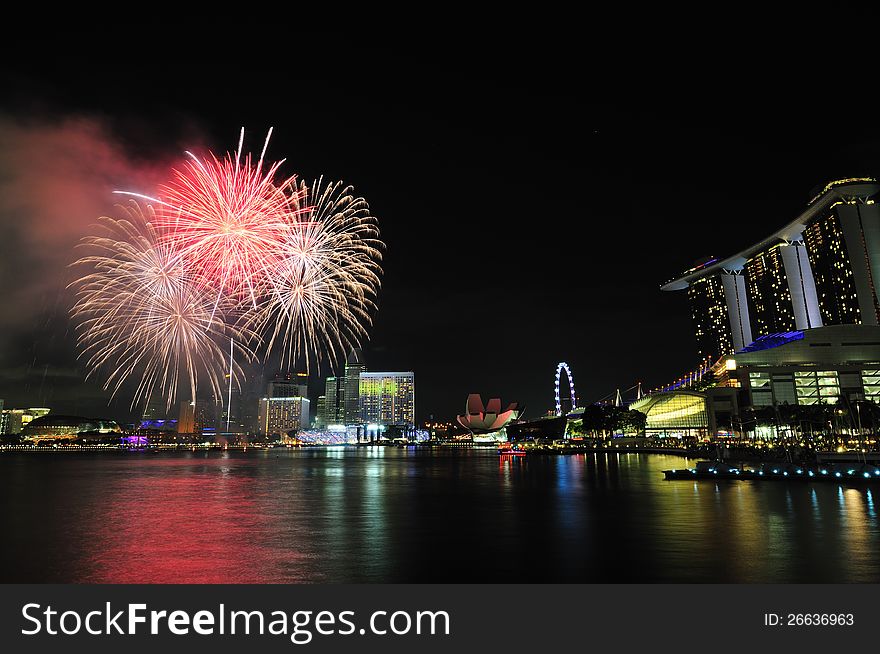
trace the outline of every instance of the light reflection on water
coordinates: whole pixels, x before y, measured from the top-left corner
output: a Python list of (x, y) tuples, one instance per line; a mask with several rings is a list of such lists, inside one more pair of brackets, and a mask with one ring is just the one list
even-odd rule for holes
[(3, 581), (90, 582), (448, 582), (457, 581), (880, 582), (880, 541), (873, 493), (880, 486), (848, 487), (836, 484), (735, 481), (664, 481), (661, 470), (693, 464), (679, 457), (631, 454), (499, 457), (492, 451), (422, 451), (393, 448), (330, 448), (326, 449), (162, 454), (3, 455), (0, 459), (0, 488), (5, 537), (0, 540), (0, 577)]

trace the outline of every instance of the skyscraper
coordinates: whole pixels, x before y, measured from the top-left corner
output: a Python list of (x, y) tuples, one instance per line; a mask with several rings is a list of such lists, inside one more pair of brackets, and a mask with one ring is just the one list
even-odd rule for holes
[(321, 395), (317, 397), (315, 425), (318, 429), (324, 429), (330, 424), (327, 420), (326, 403), (326, 395)]
[(752, 321), (754, 337), (794, 330), (796, 327), (792, 299), (782, 255), (782, 246), (775, 245), (767, 250), (757, 253), (746, 262), (745, 267), (750, 314)]
[(731, 352), (733, 348), (733, 342), (727, 303), (725, 299), (720, 277), (700, 278), (689, 286), (687, 292), (696, 335), (698, 352), (701, 358), (709, 356), (718, 356)]
[(825, 324), (878, 324), (878, 301), (875, 281), (880, 273), (880, 217), (877, 206), (869, 199), (867, 202), (837, 203), (808, 225), (803, 234), (815, 280), (819, 306)]
[(362, 422), (359, 397), (360, 397), (360, 374), (366, 371), (366, 367), (361, 359), (363, 353), (358, 349), (353, 349), (350, 353), (346, 361), (345, 367), (344, 388), (344, 404), (343, 419), (345, 425), (356, 425)]
[(415, 425), (415, 413), (414, 372), (361, 372), (359, 380), (360, 421), (367, 424), (410, 426)]
[(284, 373), (276, 373), (273, 378), (268, 383), (266, 397), (308, 397), (308, 377), (307, 373), (301, 372), (294, 373), (290, 372)]
[(22, 416), (24, 411), (20, 409), (4, 409), (0, 411), (0, 435), (11, 435), (20, 433), (22, 430)]
[(880, 289), (874, 281), (880, 282), (880, 209), (871, 198), (880, 191), (880, 184), (872, 178), (851, 178), (831, 182), (819, 191), (800, 215), (767, 238), (740, 252), (724, 259), (709, 259), (662, 286), (662, 290), (670, 291), (687, 289), (699, 354), (715, 358), (743, 349), (758, 337), (837, 324), (877, 324), (880, 317)]
[(261, 398), (259, 404), (259, 431), (265, 435), (278, 434), (283, 435), (287, 432), (295, 430), (309, 428), (309, 401), (306, 397), (296, 396), (294, 397), (269, 397)]
[(325, 427), (329, 425), (338, 424), (344, 424), (344, 409), (345, 405), (344, 400), (344, 377), (327, 377), (325, 384), (325, 394), (324, 413), (321, 419)]
[(310, 403), (308, 399), (308, 380), (307, 373), (300, 372), (296, 373), (278, 373), (267, 383), (265, 396), (260, 398), (258, 408), (258, 431), (264, 434), (283, 434), (292, 430), (305, 428), (309, 426)]

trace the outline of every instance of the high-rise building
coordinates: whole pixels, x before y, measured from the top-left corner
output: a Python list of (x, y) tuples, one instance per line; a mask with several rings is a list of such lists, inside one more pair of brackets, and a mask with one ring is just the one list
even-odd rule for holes
[(360, 429), (366, 424), (413, 427), (415, 423), (414, 374), (410, 372), (367, 372), (360, 350), (352, 350), (346, 361), (344, 377), (327, 377), (325, 384), (325, 394), (319, 398), (317, 424), (323, 429), (336, 424)]
[(325, 391), (324, 395), (325, 399), (323, 416), (321, 415), (319, 407), (319, 419), (323, 424), (324, 427), (335, 424), (344, 424), (344, 409), (345, 405), (344, 400), (344, 377), (327, 377), (325, 384)]
[(662, 286), (667, 291), (687, 289), (700, 357), (716, 358), (741, 350), (761, 336), (838, 324), (877, 324), (880, 316), (880, 274), (880, 209), (871, 198), (880, 191), (880, 185), (874, 178), (852, 178), (831, 182), (818, 192), (802, 214), (770, 236), (751, 247), (724, 259), (711, 259), (687, 271), (680, 277)]
[(361, 372), (359, 378), (360, 422), (367, 424), (410, 426), (415, 425), (415, 411), (414, 372)]
[(277, 373), (267, 384), (265, 395), (259, 399), (258, 408), (258, 432), (265, 434), (284, 434), (289, 431), (309, 427), (308, 373), (296, 372)]
[(316, 408), (315, 427), (319, 429), (324, 429), (330, 424), (327, 420), (326, 403), (326, 395), (321, 395), (317, 397)]
[(0, 434), (5, 435), (11, 435), (20, 433), (32, 420), (48, 415), (51, 409), (45, 408), (33, 407), (26, 409), (4, 409), (0, 408)]
[(144, 409), (142, 417), (142, 421), (146, 422), (165, 419), (167, 412), (167, 407), (164, 398), (156, 396), (151, 396)]
[(0, 435), (11, 435), (20, 433), (22, 430), (22, 416), (24, 411), (20, 409), (3, 409), (0, 413)]
[(360, 375), (366, 371), (366, 367), (362, 360), (362, 355), (360, 349), (353, 349), (346, 360), (343, 397), (343, 420), (345, 425), (356, 425), (362, 422), (360, 404)]
[(750, 316), (752, 317), (753, 337), (789, 331), (796, 329), (792, 299), (781, 252), (783, 248), (777, 244), (766, 250), (753, 255), (746, 263), (744, 268), (746, 277)]
[(878, 324), (878, 298), (875, 280), (880, 281), (880, 212), (873, 201), (848, 198), (837, 202), (806, 226), (803, 236), (814, 274), (819, 306), (825, 324)]
[(713, 356), (732, 350), (732, 336), (728, 313), (728, 306), (725, 300), (722, 285), (719, 277), (708, 277), (697, 280), (687, 288), (688, 298), (695, 329), (698, 351), (701, 357)]
[(269, 397), (261, 398), (259, 404), (259, 431), (267, 435), (278, 434), (283, 435), (287, 432), (300, 429), (307, 429), (309, 425), (309, 399), (299, 396), (292, 397)]
[(308, 376), (306, 372), (287, 373), (276, 373), (274, 377), (268, 383), (266, 397), (308, 397)]
[(177, 426), (177, 434), (193, 434), (196, 432), (195, 423), (195, 402), (181, 402), (179, 406), (179, 414)]
[(198, 401), (181, 402), (179, 406), (177, 433), (183, 435), (201, 435), (207, 432), (214, 433), (218, 414), (218, 404), (203, 399)]

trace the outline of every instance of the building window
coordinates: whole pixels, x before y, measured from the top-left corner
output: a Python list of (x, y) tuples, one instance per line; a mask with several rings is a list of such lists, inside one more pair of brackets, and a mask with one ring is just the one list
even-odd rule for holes
[(865, 399), (868, 399), (876, 402), (880, 402), (880, 369), (864, 369), (861, 373)]
[(795, 373), (795, 386), (798, 404), (815, 404), (819, 403), (832, 404), (837, 402), (840, 394), (838, 376), (836, 371), (800, 371)]
[(752, 389), (761, 388), (769, 388), (770, 384), (770, 377), (769, 373), (761, 372), (749, 372), (749, 381)]

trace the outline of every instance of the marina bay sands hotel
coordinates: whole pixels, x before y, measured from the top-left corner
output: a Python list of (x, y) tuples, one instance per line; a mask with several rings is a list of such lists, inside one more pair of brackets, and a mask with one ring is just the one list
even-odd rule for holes
[(727, 258), (710, 258), (660, 287), (665, 291), (686, 291), (689, 301), (700, 357), (714, 360), (741, 351), (761, 337), (836, 325), (879, 325), (880, 321), (880, 207), (873, 199), (880, 191), (880, 184), (874, 178), (850, 178), (830, 182), (812, 199), (801, 214), (765, 239)]

